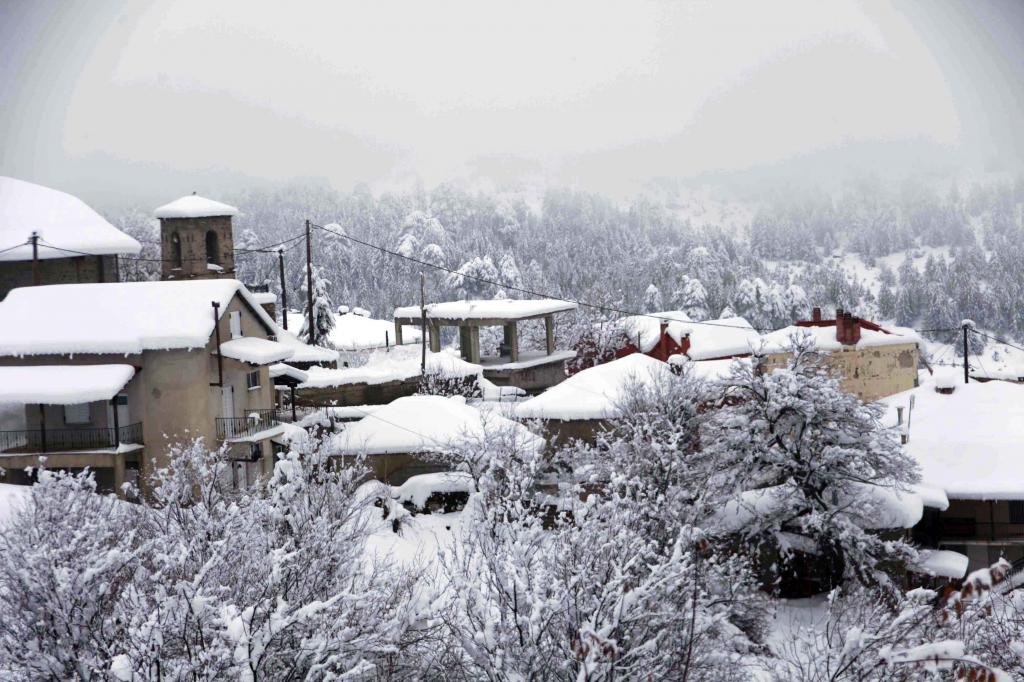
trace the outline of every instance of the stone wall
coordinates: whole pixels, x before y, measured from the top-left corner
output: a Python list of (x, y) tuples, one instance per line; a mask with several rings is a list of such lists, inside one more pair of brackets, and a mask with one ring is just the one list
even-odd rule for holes
[[(180, 279), (234, 277), (235, 272), (232, 222), (229, 216), (217, 217), (161, 219), (161, 279)], [(207, 233), (212, 231), (216, 236), (217, 248), (212, 259), (223, 271), (209, 270), (206, 239)], [(174, 262), (173, 236), (177, 234), (181, 247), (181, 265)]]
[[(913, 388), (918, 385), (918, 349), (916, 343), (903, 344), (863, 348), (847, 347), (828, 353), (827, 364), (841, 379), (842, 387), (866, 403)], [(787, 353), (775, 353), (767, 356), (765, 364), (767, 371), (787, 366), (791, 355)]]
[[(78, 256), (67, 258), (41, 259), (38, 263), (41, 285), (106, 282), (116, 282), (119, 278), (117, 256)], [(14, 288), (32, 286), (34, 282), (32, 261), (0, 261), (0, 300), (6, 297), (7, 293)]]

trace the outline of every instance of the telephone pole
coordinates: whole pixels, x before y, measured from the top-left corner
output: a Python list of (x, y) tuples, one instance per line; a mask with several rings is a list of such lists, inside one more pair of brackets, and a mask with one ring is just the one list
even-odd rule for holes
[(279, 262), (279, 271), (281, 294), (281, 306), (283, 329), (288, 330), (288, 315), (285, 274), (284, 261), (284, 251), (282, 247), (278, 250)]
[(426, 354), (427, 332), (427, 320), (425, 304), (425, 276), (421, 271), (420, 276), (421, 312), (421, 376), (426, 377)]
[(963, 364), (964, 382), (965, 384), (969, 383), (968, 347), (968, 336), (969, 324), (963, 321), (962, 326), (963, 337), (962, 341), (963, 345)]
[(311, 250), (311, 223), (307, 218), (305, 222), (306, 244), (306, 251), (307, 299), (307, 304), (309, 335), (308, 340), (310, 345), (316, 345), (316, 330), (314, 324), (312, 273)]
[(38, 233), (34, 230), (29, 238), (32, 245), (32, 264), (33, 284), (36, 286), (40, 285), (41, 281), (40, 277), (38, 255)]

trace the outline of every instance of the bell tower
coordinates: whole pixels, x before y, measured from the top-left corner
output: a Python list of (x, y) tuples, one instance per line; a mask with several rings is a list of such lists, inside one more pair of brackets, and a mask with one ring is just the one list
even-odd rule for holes
[(235, 278), (232, 217), (238, 213), (236, 207), (201, 197), (193, 193), (157, 208), (153, 214), (160, 220), (161, 236), (161, 279)]

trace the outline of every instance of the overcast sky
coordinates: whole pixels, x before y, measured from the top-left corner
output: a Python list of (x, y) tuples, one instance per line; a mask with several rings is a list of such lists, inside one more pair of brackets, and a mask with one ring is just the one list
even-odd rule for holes
[(428, 186), (444, 181), (568, 184), (615, 193), (659, 177), (693, 177), (818, 165), (827, 168), (957, 165), (1016, 171), (1024, 154), (1024, 3), (1005, 0), (950, 2), (593, 2), (279, 2), (183, 0), (149, 2), (0, 0), (0, 172), (73, 191), (96, 203), (169, 199), (196, 188), (205, 193), (299, 177), (323, 177), (344, 190), (361, 181), (379, 189), (420, 180)]

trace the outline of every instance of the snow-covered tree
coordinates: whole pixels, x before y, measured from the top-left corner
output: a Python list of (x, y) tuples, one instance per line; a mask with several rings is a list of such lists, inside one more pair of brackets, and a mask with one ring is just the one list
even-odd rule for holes
[(492, 298), (499, 288), (492, 282), (497, 282), (500, 277), (500, 272), (489, 255), (482, 257), (475, 257), (462, 264), (456, 273), (449, 274), (446, 281), (446, 285), (455, 291), (460, 298), (467, 299)]
[(653, 312), (657, 312), (663, 310), (663, 305), (662, 296), (659, 288), (652, 283), (645, 290), (643, 302), (643, 310), (648, 313)]
[(323, 346), (329, 346), (329, 336), (335, 325), (334, 312), (335, 307), (330, 296), (330, 281), (324, 277), (322, 268), (314, 265), (312, 272), (313, 297), (312, 295), (314, 332), (311, 337), (309, 326), (309, 317), (308, 298), (305, 294), (307, 290), (307, 285), (304, 281), (302, 289), (304, 305), (303, 312), (303, 324), (299, 333), (299, 338), (308, 343)]
[(692, 320), (704, 320), (708, 318), (707, 293), (700, 280), (683, 275), (680, 279), (678, 287), (672, 294), (672, 307), (686, 313)]
[(762, 357), (755, 357), (753, 363), (735, 363), (721, 390), (728, 403), (715, 411), (702, 430), (698, 469), (716, 471), (706, 486), (720, 495), (716, 520), (723, 534), (732, 538), (762, 569), (766, 582), (789, 578), (787, 560), (797, 553), (814, 555), (824, 585), (835, 585), (846, 579), (891, 587), (885, 570), (913, 561), (916, 552), (903, 540), (887, 540), (872, 530), (910, 527), (921, 515), (911, 496), (901, 495), (918, 477), (916, 464), (902, 451), (896, 434), (880, 425), (881, 407), (863, 403), (842, 389), (838, 378), (831, 376), (807, 337), (794, 337), (792, 353), (786, 366), (769, 372)]

